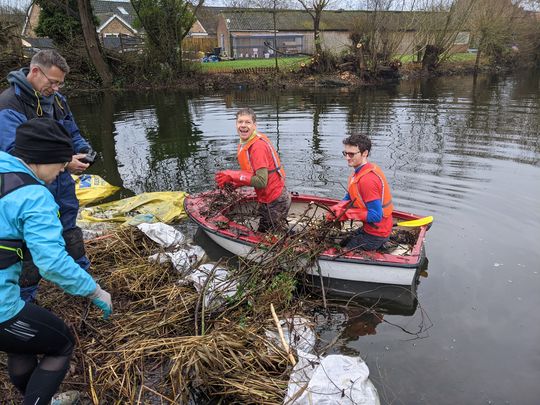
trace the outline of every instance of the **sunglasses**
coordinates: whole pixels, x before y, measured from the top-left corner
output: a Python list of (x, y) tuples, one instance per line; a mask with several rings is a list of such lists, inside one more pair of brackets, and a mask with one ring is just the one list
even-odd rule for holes
[(362, 153), (361, 151), (355, 152), (350, 152), (342, 151), (342, 155), (345, 157), (353, 158), (356, 154), (361, 153)]

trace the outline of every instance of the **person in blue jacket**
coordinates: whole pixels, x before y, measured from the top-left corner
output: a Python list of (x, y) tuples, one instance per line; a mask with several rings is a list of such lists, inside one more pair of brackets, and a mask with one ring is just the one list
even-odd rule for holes
[(94, 280), (66, 251), (62, 225), (58, 215), (59, 208), (50, 192), (45, 185), (53, 182), (72, 160), (73, 146), (70, 134), (57, 120), (45, 118), (30, 119), (18, 126), (11, 154), (0, 152), (0, 351), (7, 352), (9, 379), (24, 396), (24, 405), (47, 404), (56, 392), (67, 372), (74, 345), (74, 337), (64, 322), (51, 312), (34, 304), (21, 300), (19, 282), (25, 250), (29, 250), (40, 273), (44, 278), (56, 284), (69, 294), (86, 296), (103, 311), (104, 319), (112, 313), (111, 295), (98, 286)]
[[(75, 184), (70, 173), (79, 174), (89, 166), (84, 160), (87, 156), (93, 154), (92, 148), (82, 136), (70, 110), (65, 97), (57, 91), (63, 87), (65, 76), (70, 71), (66, 61), (56, 50), (42, 50), (33, 56), (29, 67), (10, 72), (7, 77), (10, 87), (0, 94), (0, 151), (9, 152), (13, 149), (16, 129), (21, 124), (32, 118), (52, 118), (64, 126), (70, 135), (75, 152), (66, 169), (48, 186), (60, 208), (60, 219), (62, 223), (68, 253), (87, 271), (90, 263), (85, 254), (82, 232), (76, 225), (79, 204), (75, 192)], [(40, 277), (37, 269), (29, 256), (25, 261), (21, 281), (23, 300), (34, 301)]]

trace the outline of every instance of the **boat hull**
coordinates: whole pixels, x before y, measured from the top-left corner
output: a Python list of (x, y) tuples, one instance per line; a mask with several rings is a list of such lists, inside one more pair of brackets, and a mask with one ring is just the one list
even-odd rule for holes
[[(424, 254), (422, 249), (422, 259), (418, 266), (406, 267), (380, 263), (362, 263), (354, 259), (347, 259), (343, 258), (337, 259), (321, 257), (315, 264), (315, 265), (306, 270), (308, 274), (319, 277), (321, 275), (326, 278), (337, 280), (329, 285), (329, 290), (333, 290), (337, 293), (354, 293), (353, 282), (363, 282), (411, 286), (417, 278), (421, 262), (424, 258)], [(204, 232), (217, 244), (238, 256), (251, 259), (256, 260), (258, 252), (254, 250), (252, 245), (239, 240), (235, 240), (210, 230), (203, 227)], [(349, 288), (344, 289), (343, 284), (348, 284)], [(337, 287), (331, 287), (334, 283)]]
[[(354, 294), (354, 283), (372, 283), (402, 286), (411, 286), (415, 284), (421, 266), (425, 258), (424, 245), (424, 238), (429, 226), (418, 227), (417, 239), (407, 254), (372, 252), (350, 252), (345, 254), (335, 249), (325, 250), (319, 257), (305, 272), (314, 279), (322, 277), (333, 282), (328, 282), (328, 290), (341, 294)], [(228, 219), (226, 209), (212, 215), (208, 207), (208, 201), (215, 197), (216, 190), (187, 197), (184, 202), (185, 210), (191, 218), (217, 245), (238, 256), (255, 261), (262, 251), (257, 251), (256, 246), (264, 242), (264, 236), (252, 230), (257, 224), (248, 228)], [(314, 196), (304, 195), (298, 195), (293, 193), (290, 213), (297, 214), (303, 212), (307, 207), (314, 210), (315, 214), (323, 215), (324, 211), (317, 213), (315, 207), (323, 205), (329, 206), (337, 202), (337, 200)], [(245, 201), (241, 201), (229, 210), (257, 203), (254, 194), (246, 193)], [(396, 211), (394, 215), (396, 221), (419, 219), (418, 215)]]

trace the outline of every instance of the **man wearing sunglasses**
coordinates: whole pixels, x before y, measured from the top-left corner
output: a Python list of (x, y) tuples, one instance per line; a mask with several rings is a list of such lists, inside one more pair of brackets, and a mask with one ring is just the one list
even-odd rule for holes
[[(31, 58), (30, 67), (10, 72), (7, 77), (10, 87), (0, 94), (0, 151), (11, 152), (14, 148), (16, 128), (31, 119), (50, 118), (62, 125), (70, 135), (75, 153), (65, 169), (48, 187), (60, 209), (60, 218), (64, 230), (63, 234), (68, 252), (79, 265), (86, 270), (90, 267), (90, 263), (85, 254), (81, 230), (76, 225), (76, 221), (79, 205), (75, 192), (75, 185), (70, 173), (80, 174), (90, 165), (84, 162), (87, 153), (92, 153), (92, 148), (82, 136), (70, 110), (66, 99), (58, 90), (64, 86), (65, 75), (70, 71), (66, 61), (56, 50), (41, 50)], [(37, 292), (37, 285), (41, 277), (30, 256), (25, 258), (21, 280), (21, 296), (28, 301), (33, 301)]]
[(363, 134), (353, 134), (343, 140), (344, 148), (343, 154), (349, 167), (355, 169), (348, 181), (348, 192), (341, 202), (331, 207), (327, 217), (328, 221), (344, 221), (348, 220), (363, 221), (363, 226), (353, 232), (346, 244), (345, 248), (349, 250), (377, 250), (388, 240), (392, 230), (393, 223), (392, 218), (393, 206), (390, 188), (383, 172), (378, 166), (368, 161), (368, 157), (371, 149), (371, 140)]

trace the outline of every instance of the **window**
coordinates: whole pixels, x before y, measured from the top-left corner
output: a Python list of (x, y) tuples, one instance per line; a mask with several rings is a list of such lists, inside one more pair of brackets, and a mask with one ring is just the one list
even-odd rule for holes
[(120, 13), (124, 15), (128, 15), (128, 12), (122, 7), (117, 7), (117, 8), (120, 12)]
[(470, 37), (470, 33), (468, 32), (459, 32), (457, 35), (455, 40), (454, 41), (454, 45), (465, 45), (469, 43)]

